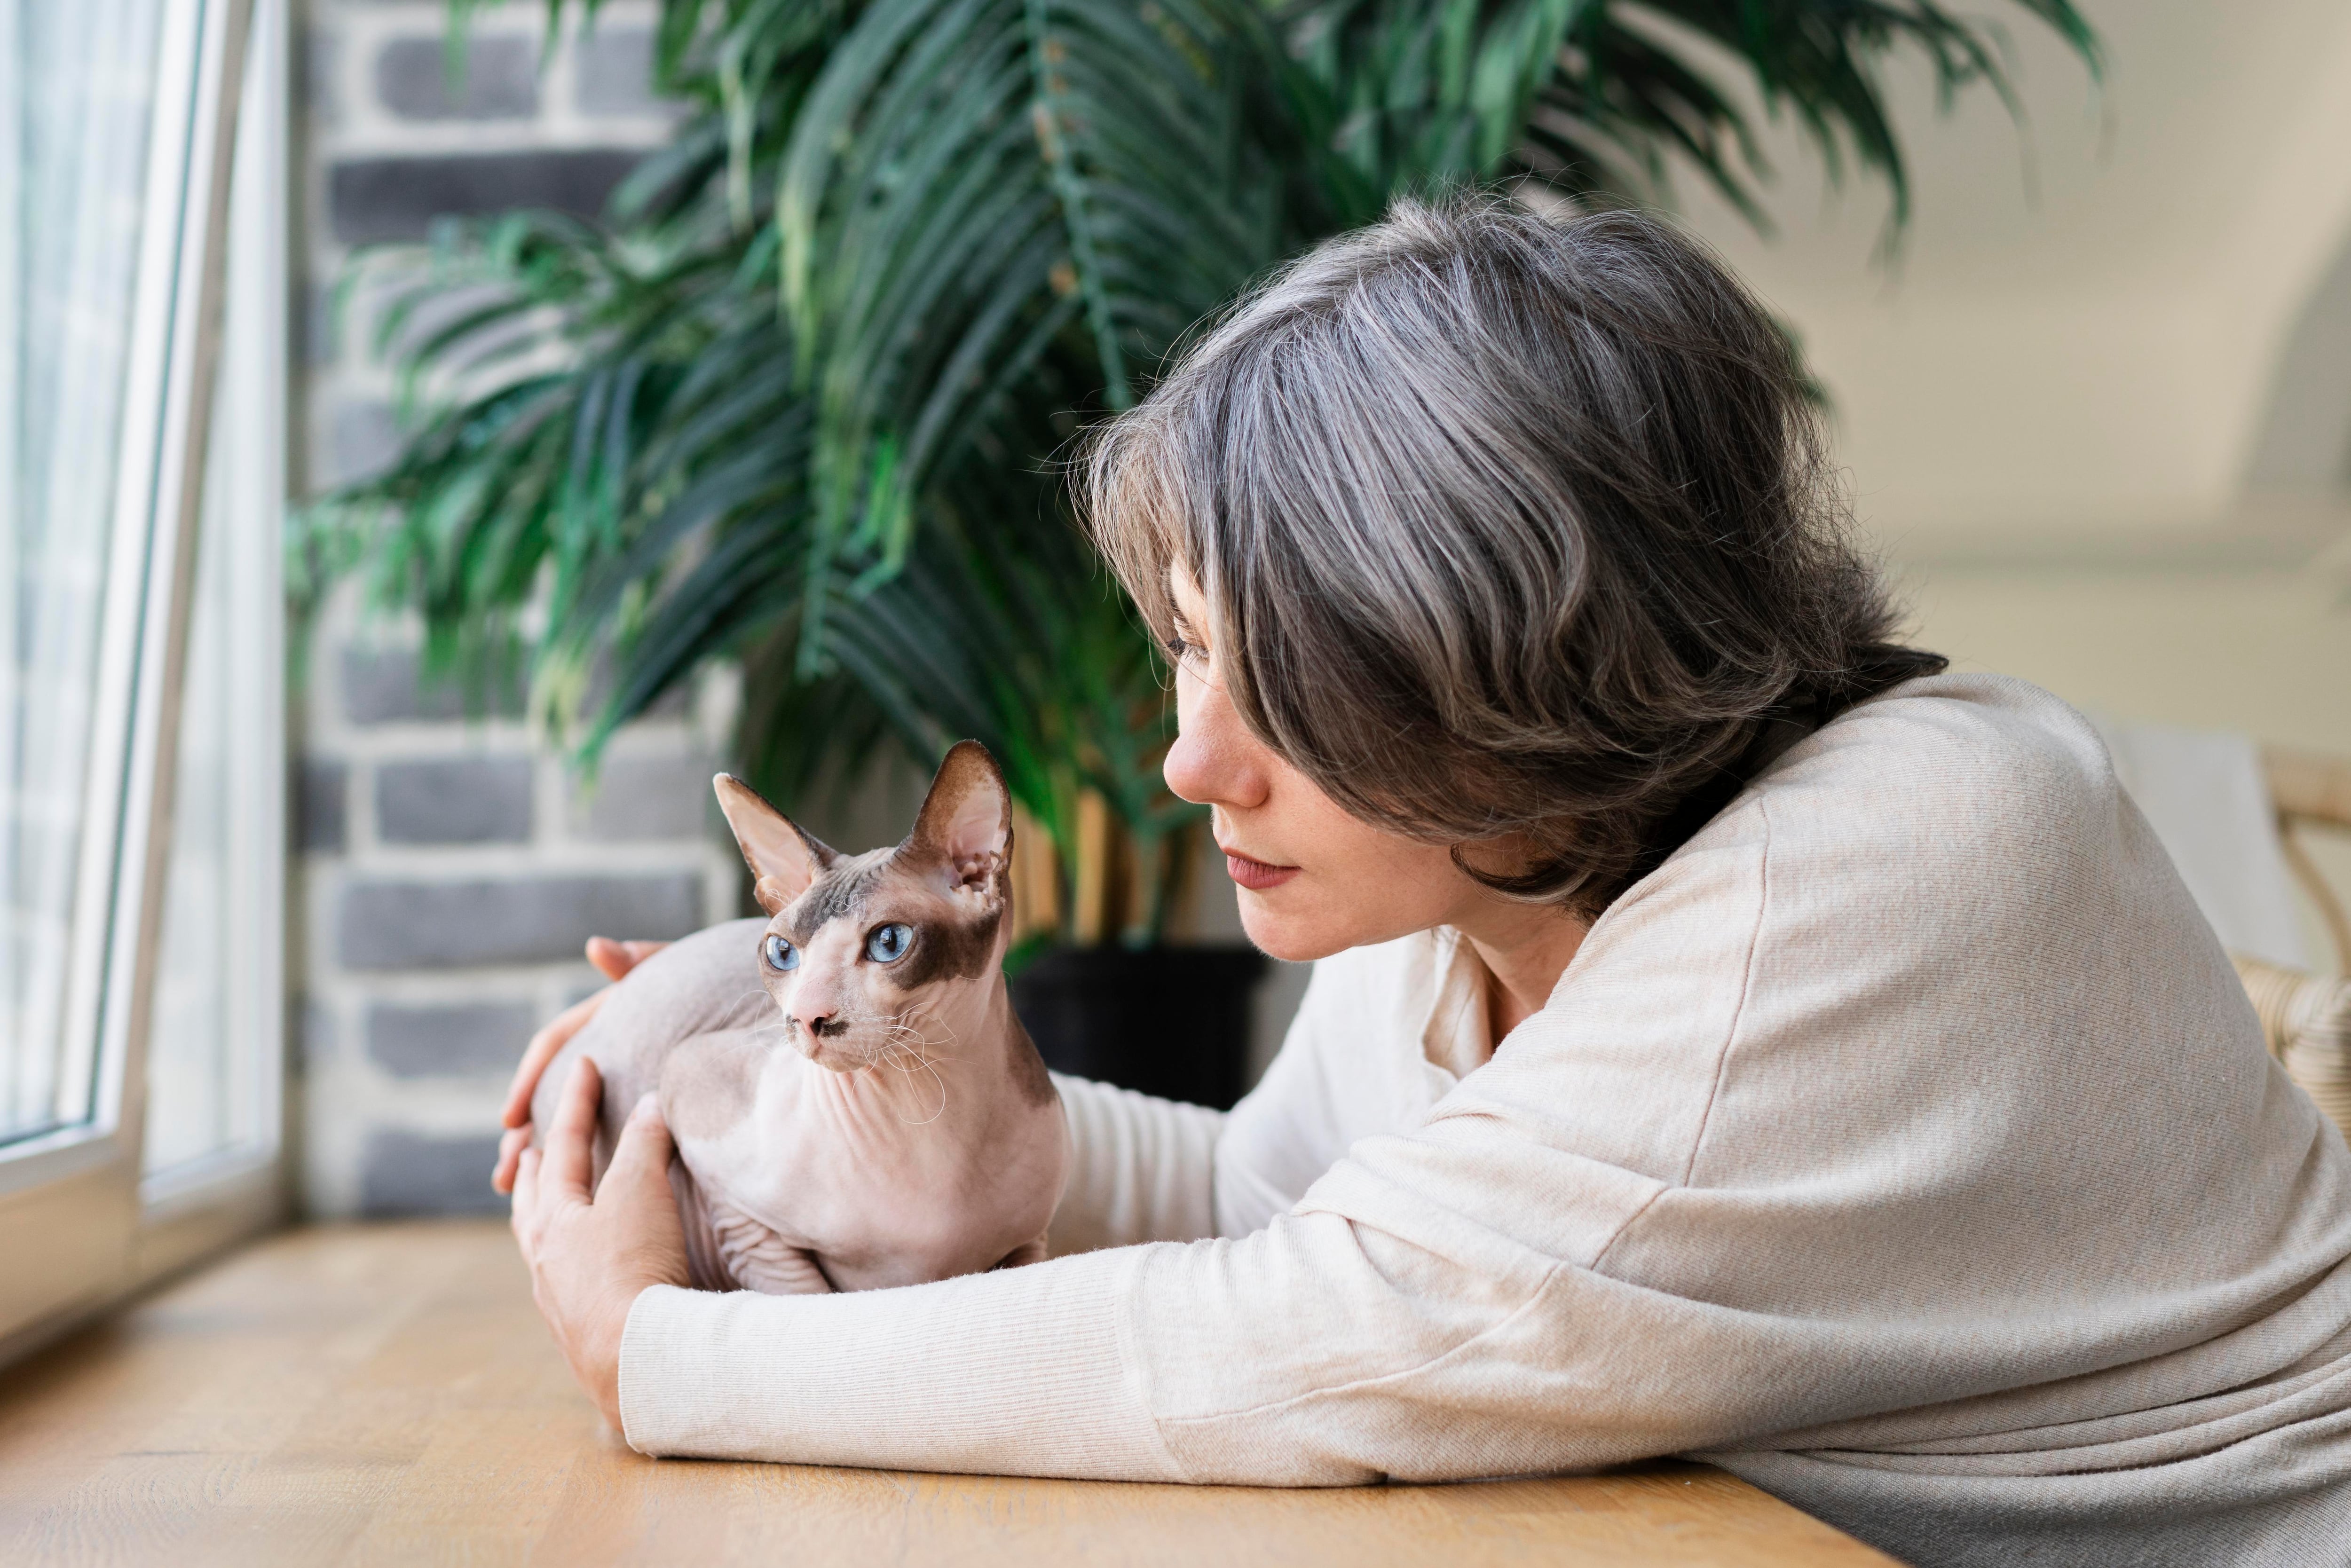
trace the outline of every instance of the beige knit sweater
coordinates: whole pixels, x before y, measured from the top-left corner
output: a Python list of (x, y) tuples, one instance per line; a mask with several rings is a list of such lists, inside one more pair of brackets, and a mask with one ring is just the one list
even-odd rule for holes
[(1547, 1004), (1479, 1066), (1474, 976), (1443, 931), (1345, 954), (1319, 965), (1297, 1023), (1262, 1085), (1228, 1117), (1067, 1081), (1079, 1166), (1056, 1230), (1052, 1262), (905, 1290), (814, 1299), (645, 1291), (624, 1335), (620, 1389), (628, 1440), (648, 1453), (1058, 1476), (1312, 1485), (1583, 1469), (1663, 1453), (1698, 1453), (1902, 1556), (1930, 1563), (2351, 1561), (2351, 1153), (2269, 1058), (2229, 964), (2081, 717), (2015, 680), (1949, 675), (1908, 684), (1842, 716), (1794, 748), (1597, 924)]

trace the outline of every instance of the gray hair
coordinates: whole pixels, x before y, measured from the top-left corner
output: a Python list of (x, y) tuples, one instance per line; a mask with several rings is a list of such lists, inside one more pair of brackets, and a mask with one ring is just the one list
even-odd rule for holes
[[(1595, 914), (1728, 801), (1773, 737), (1945, 663), (1893, 641), (1896, 617), (1874, 566), (1855, 549), (1798, 358), (1785, 334), (1718, 259), (1658, 218), (1615, 211), (1556, 222), (1497, 197), (1463, 197), (1437, 204), (1399, 203), (1383, 223), (1329, 241), (1289, 266), (1207, 328), (1145, 402), (1093, 433), (1080, 479), (1095, 538), (1155, 632), (1171, 636), (1170, 569), (1179, 563), (1203, 589), (1225, 688), (1249, 728), (1353, 814), (1424, 841), (1451, 844), (1463, 868), (1499, 892)], [(1522, 862), (1507, 873), (1469, 866), (1460, 846), (1509, 836)]]

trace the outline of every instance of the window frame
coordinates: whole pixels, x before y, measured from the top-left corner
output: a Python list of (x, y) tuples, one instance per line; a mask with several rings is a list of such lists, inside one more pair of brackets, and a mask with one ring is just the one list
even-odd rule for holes
[[(25, 1265), (0, 1274), (0, 1363), (45, 1341), (90, 1311), (206, 1249), (274, 1221), (282, 1210), (282, 1093), (270, 1089), (266, 1147), (142, 1194), (145, 1071), (170, 841), (175, 760), (208, 440), (218, 386), (231, 185), (241, 105), (256, 109), (251, 129), (271, 168), (260, 253), (282, 303), (259, 324), (282, 344), (285, 16), (282, 0), (172, 0), (162, 12), (131, 349), (102, 618), (86, 823), (79, 848), (69, 963), (66, 1083), (93, 1086), (84, 1119), (0, 1145), (0, 1253)], [(274, 848), (265, 941), (276, 965), (283, 965), (283, 827), (256, 840)], [(230, 392), (264, 398), (272, 434), (283, 427), (284, 355), (263, 353), (264, 384)], [(282, 1079), (282, 982), (265, 1013), (266, 1082)], [(283, 497), (282, 446), (238, 457), (277, 465), (266, 495)], [(279, 800), (251, 803), (282, 817), (282, 725), (277, 726)], [(251, 634), (281, 638), (275, 615)], [(282, 692), (265, 696), (282, 714)]]
[[(141, 1281), (278, 1221), (287, 1211), (285, 1114), (287, 852), (286, 639), (283, 615), (268, 613), (229, 630), (262, 676), (261, 688), (244, 694), (258, 712), (256, 787), (236, 798), (254, 857), (237, 867), (254, 948), (250, 972), (238, 977), (255, 992), (246, 1048), (257, 1056), (256, 1141), (140, 1176), (141, 1223), (131, 1268)], [(287, 172), (289, 166), (287, 29), (284, 0), (248, 0), (251, 9), (234, 151), (220, 194), (225, 223), (222, 261), (237, 263), (225, 281), (215, 320), (237, 327), (238, 343), (223, 343), (214, 358), (213, 427), (241, 408), (250, 415), (251, 439), (230, 448), (211, 441), (204, 465), (233, 465), (239, 491), (254, 500), (260, 516), (238, 520), (265, 529), (260, 601), (273, 610), (283, 601), (280, 537), (287, 486)], [(135, 1116), (143, 1141), (148, 1079), (142, 1063)], [(199, 472), (189, 493), (191, 509), (200, 513), (210, 472)], [(185, 567), (193, 577), (199, 553), (192, 547)], [(150, 1021), (141, 1047), (151, 1047), (155, 1022)]]

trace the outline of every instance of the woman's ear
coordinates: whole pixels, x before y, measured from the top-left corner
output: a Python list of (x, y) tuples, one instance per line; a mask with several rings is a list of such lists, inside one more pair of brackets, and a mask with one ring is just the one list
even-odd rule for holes
[(998, 766), (986, 748), (977, 741), (965, 740), (951, 747), (943, 760), (911, 833), (898, 853), (942, 866), (955, 890), (993, 894), (1000, 870), (1008, 864), (1012, 835), (1011, 800)]
[(753, 896), (762, 909), (772, 915), (798, 898), (817, 877), (841, 858), (837, 852), (805, 832), (744, 782), (723, 772), (714, 777), (714, 788), (719, 803), (754, 878)]

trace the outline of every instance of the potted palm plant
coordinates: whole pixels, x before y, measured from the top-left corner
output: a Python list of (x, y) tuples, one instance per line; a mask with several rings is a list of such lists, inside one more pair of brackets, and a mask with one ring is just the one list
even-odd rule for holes
[[(1200, 821), (1158, 779), (1171, 723), (1162, 664), (1070, 517), (1057, 460), (1084, 423), (1128, 406), (1182, 332), (1272, 264), (1325, 235), (1374, 218), (1395, 193), (1451, 183), (1529, 181), (1572, 203), (1656, 199), (1677, 161), (1761, 222), (1754, 127), (1718, 61), (1742, 60), (1770, 112), (1792, 114), (1834, 170), (1850, 162), (1891, 188), (1889, 235), (1907, 215), (1905, 164), (1873, 68), (1897, 46), (1922, 50), (1945, 90), (2008, 88), (1991, 30), (1917, 0), (664, 0), (656, 84), (689, 108), (671, 145), (643, 161), (597, 225), (532, 212), (443, 230), (430, 247), (399, 256), (378, 331), (403, 372), (406, 447), (389, 469), (317, 502), (302, 516), (295, 574), (308, 593), (358, 570), (377, 606), (422, 612), (431, 671), (527, 661), (535, 710), (586, 768), (612, 731), (711, 660), (738, 660), (747, 676), (741, 767), (779, 801), (893, 751), (927, 766), (955, 738), (976, 736), (998, 756), (1026, 821), (1019, 904), (1040, 963), (1023, 999), (1042, 1036), (1114, 1040), (1134, 1029), (1085, 1014), (1121, 1001), (1163, 1021), (1186, 999), (1210, 1018), (1165, 1025), (1190, 1040), (1234, 1037), (1249, 965), (1187, 959), (1166, 943)], [(2069, 0), (2015, 0), (2065, 37), (2095, 70), (2095, 40)], [(1171, 1086), (1212, 1100), (1238, 1091), (1238, 1061)], [(1145, 1061), (1071, 1063), (1165, 1090)]]

